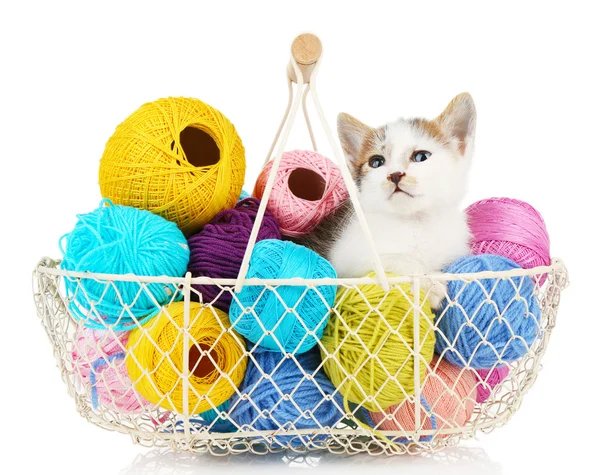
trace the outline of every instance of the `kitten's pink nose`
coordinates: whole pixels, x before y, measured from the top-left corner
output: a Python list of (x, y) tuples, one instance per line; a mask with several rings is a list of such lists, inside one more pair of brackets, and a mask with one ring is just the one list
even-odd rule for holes
[(395, 173), (391, 173), (388, 177), (388, 180), (397, 185), (400, 181), (403, 176), (405, 176), (405, 173), (401, 172), (393, 172)]

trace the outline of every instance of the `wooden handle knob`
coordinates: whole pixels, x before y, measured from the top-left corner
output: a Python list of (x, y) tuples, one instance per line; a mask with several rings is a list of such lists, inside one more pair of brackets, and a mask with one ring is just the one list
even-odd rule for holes
[[(322, 54), (322, 45), (320, 39), (315, 35), (310, 33), (306, 33), (300, 35), (294, 39), (291, 49), (292, 54), (302, 73), (304, 83), (308, 83), (310, 79), (310, 76), (317, 62)], [(288, 75), (292, 81), (297, 82), (296, 75), (291, 63), (288, 66)]]

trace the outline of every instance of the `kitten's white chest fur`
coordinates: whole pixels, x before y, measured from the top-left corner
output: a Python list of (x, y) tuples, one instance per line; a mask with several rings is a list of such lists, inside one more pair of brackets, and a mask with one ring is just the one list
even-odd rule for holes
[[(386, 271), (402, 275), (421, 274), (442, 269), (456, 259), (468, 253), (469, 230), (463, 213), (455, 210), (446, 210), (437, 214), (412, 218), (407, 218), (385, 213), (365, 213), (376, 248)], [(361, 277), (373, 270), (373, 256), (357, 219), (354, 216), (342, 235), (332, 246), (329, 257), (332, 264), (340, 277)]]

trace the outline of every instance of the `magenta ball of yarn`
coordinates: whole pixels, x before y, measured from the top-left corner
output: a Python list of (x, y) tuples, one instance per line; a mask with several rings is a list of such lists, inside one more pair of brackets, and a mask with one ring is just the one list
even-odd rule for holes
[[(230, 279), (237, 278), (259, 207), (260, 201), (255, 198), (247, 198), (238, 202), (233, 209), (228, 209), (221, 212), (199, 232), (188, 239), (188, 244), (190, 251), (188, 270), (195, 277), (226, 278)], [(203, 302), (208, 303), (228, 313), (231, 302), (232, 294), (216, 285), (195, 285), (193, 286), (202, 296)], [(267, 209), (258, 232), (257, 242), (266, 239), (280, 239), (281, 235), (278, 222)]]
[(507, 366), (500, 366), (493, 369), (479, 369), (475, 370), (477, 383), (477, 397), (476, 401), (479, 403), (485, 402), (490, 396), (493, 389), (506, 378), (510, 371)]
[[(494, 254), (509, 258), (523, 268), (527, 269), (539, 266), (546, 266), (551, 264), (549, 236), (543, 219), (540, 213), (530, 205), (522, 201), (508, 198), (491, 198), (476, 202), (465, 209), (472, 236), (471, 249), (472, 254)], [(541, 285), (545, 280), (545, 273), (540, 280)]]
[[(278, 220), (283, 236), (298, 237), (308, 234), (325, 217), (333, 211), (349, 196), (340, 170), (331, 160), (316, 152), (301, 150), (284, 152), (267, 205), (269, 210)], [(262, 198), (273, 162), (269, 161), (258, 177), (254, 191), (254, 196)]]
[(74, 336), (72, 356), (75, 374), (83, 388), (89, 391), (93, 407), (96, 408), (101, 407), (122, 413), (137, 413), (148, 407), (152, 407), (151, 403), (147, 401), (135, 390), (127, 372), (125, 361), (126, 346), (129, 332), (116, 332), (79, 327)]

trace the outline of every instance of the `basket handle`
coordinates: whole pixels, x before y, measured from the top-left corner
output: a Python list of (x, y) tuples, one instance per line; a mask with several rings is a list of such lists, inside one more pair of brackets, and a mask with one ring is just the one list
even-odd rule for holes
[[(363, 211), (358, 198), (358, 193), (347, 164), (338, 146), (335, 141), (318, 98), (316, 87), (316, 79), (321, 61), (322, 52), (321, 41), (314, 35), (307, 34), (298, 36), (292, 45), (292, 53), (288, 67), (288, 84), (289, 94), (288, 105), (282, 121), (264, 163), (268, 162), (275, 147), (279, 143), (267, 181), (238, 276), (236, 280), (235, 292), (239, 292), (244, 285), (252, 252), (256, 243), (257, 237), (280, 164), (285, 147), (302, 99), (304, 114), (314, 148), (316, 151), (316, 144), (308, 116), (306, 105), (306, 98), (309, 91), (336, 161), (341, 171), (344, 182), (348, 190), (350, 199), (366, 241), (372, 254), (374, 269), (380, 284), (386, 292), (390, 290), (390, 285), (370, 231)], [(296, 94), (294, 94), (292, 82), (296, 83)], [(309, 79), (305, 83), (305, 76), (310, 73)], [(302, 91), (306, 83), (306, 90)]]

